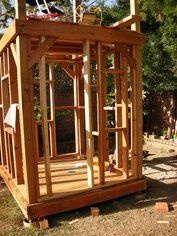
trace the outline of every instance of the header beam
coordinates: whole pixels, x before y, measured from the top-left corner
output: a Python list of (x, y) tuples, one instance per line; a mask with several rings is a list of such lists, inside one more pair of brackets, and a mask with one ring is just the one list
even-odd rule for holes
[[(88, 40), (93, 41), (100, 41), (110, 43), (125, 43), (134, 45), (139, 45), (144, 44), (145, 40), (145, 36), (142, 34), (135, 32), (124, 30), (122, 30), (112, 29), (108, 27), (104, 27), (85, 25), (73, 23), (56, 22), (50, 21), (35, 21), (31, 20), (27, 21), (20, 20), (16, 20), (16, 25), (17, 31), (20, 35), (47, 36), (52, 36), (56, 37), (60, 40), (77, 41), (84, 41), (88, 39)], [(41, 26), (42, 23), (42, 28)]]

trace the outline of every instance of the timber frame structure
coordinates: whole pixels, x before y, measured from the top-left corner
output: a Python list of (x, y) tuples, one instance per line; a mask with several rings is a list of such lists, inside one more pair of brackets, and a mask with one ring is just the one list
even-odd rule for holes
[[(16, 0), (16, 18), (7, 30), (0, 42), (0, 139), (1, 155), (0, 174), (9, 188), (27, 219), (35, 219), (108, 200), (146, 189), (146, 183), (142, 175), (142, 92), (141, 69), (141, 46), (145, 41), (144, 35), (140, 33), (140, 19), (138, 11), (138, 3), (134, 0), (130, 0), (131, 15), (119, 22), (109, 27), (39, 20), (26, 20), (26, 0)], [(56, 144), (56, 129), (55, 114), (56, 110), (72, 110), (74, 114), (75, 130), (75, 153), (58, 154)], [(55, 64), (59, 64), (73, 81), (74, 95), (74, 105), (57, 107), (55, 103)], [(115, 142), (113, 166), (113, 171), (106, 170), (105, 166), (109, 161), (109, 134), (115, 134)], [(34, 83), (39, 85), (41, 120), (37, 121), (34, 114)], [(107, 96), (108, 74), (112, 76), (115, 90), (114, 97), (114, 102), (111, 106), (107, 104)], [(42, 128), (43, 159), (39, 155), (38, 125)], [(114, 113), (115, 121), (115, 127), (108, 126), (108, 112)], [(33, 69), (36, 64), (39, 69), (39, 80), (34, 80)], [(93, 89), (96, 94), (96, 107), (97, 113), (93, 115)], [(95, 63), (95, 83), (91, 78), (91, 63)], [(96, 156), (94, 149), (94, 139), (98, 139), (98, 152)], [(111, 56), (114, 63), (110, 68), (108, 61)], [(96, 125), (92, 125), (94, 116), (96, 116)], [(15, 119), (15, 125), (12, 124), (11, 119)], [(47, 111), (48, 99), (50, 104)], [(7, 115), (10, 122), (6, 121)], [(130, 25), (131, 29), (127, 29)]]

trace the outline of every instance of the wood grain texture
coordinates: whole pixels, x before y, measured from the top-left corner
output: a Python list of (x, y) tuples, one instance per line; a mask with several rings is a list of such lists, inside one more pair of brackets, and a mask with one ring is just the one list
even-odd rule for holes
[[(45, 57), (44, 55), (40, 58), (39, 63), (39, 69), (40, 87), (40, 104), (41, 114), (42, 126), (43, 144), (44, 159), (45, 163), (46, 181), (47, 193), (48, 195), (52, 195), (51, 173), (50, 164), (50, 158), (49, 141), (49, 137), (48, 124), (47, 119), (48, 121), (47, 114), (47, 99), (46, 80), (46, 66)], [(41, 40), (43, 41), (45, 40), (42, 36)]]
[(35, 162), (35, 158), (33, 150), (35, 149), (34, 144), (33, 131), (34, 121), (33, 117), (30, 117), (29, 114), (33, 114), (33, 108), (31, 102), (31, 98), (30, 94), (31, 94), (32, 85), (30, 82), (30, 74), (28, 68), (29, 43), (28, 36), (19, 36), (16, 41), (18, 62), (17, 73), (18, 90), (19, 112), (20, 122), (21, 138), (22, 152), (24, 168), (24, 176), (26, 187), (26, 198), (29, 203), (33, 203), (37, 201), (37, 186), (36, 182), (37, 176), (37, 163)]
[(92, 111), (91, 91), (91, 87), (90, 68), (90, 44), (89, 40), (86, 40), (84, 43), (83, 48), (83, 52), (84, 58), (83, 56), (84, 72), (84, 88), (85, 108), (85, 120), (86, 140), (86, 145), (87, 163), (88, 181), (88, 185), (89, 187), (93, 187), (94, 185), (94, 179), (93, 164), (94, 146), (94, 142), (92, 132), (92, 124), (93, 124), (92, 120), (93, 116)]
[(103, 27), (78, 24), (60, 22), (48, 21), (42, 21), (42, 28), (41, 25), (41, 21), (35, 21), (31, 20), (29, 21), (15, 20), (16, 24), (17, 30), (20, 34), (34, 35), (38, 35), (58, 37), (58, 39), (62, 40), (77, 41), (83, 41), (87, 39), (88, 40), (95, 41), (97, 40), (107, 42), (115, 42), (133, 44), (143, 44), (145, 40), (144, 36), (145, 35), (134, 32), (123, 30), (112, 29), (108, 27)]

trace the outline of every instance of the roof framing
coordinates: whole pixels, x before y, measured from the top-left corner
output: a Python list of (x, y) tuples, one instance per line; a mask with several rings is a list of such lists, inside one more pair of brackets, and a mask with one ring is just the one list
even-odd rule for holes
[[(135, 45), (142, 45), (145, 41), (145, 37), (143, 34), (127, 30), (110, 28), (110, 27), (83, 25), (73, 23), (55, 22), (51, 21), (31, 20), (23, 20), (15, 19), (2, 38), (0, 42), (0, 55), (4, 49), (19, 35), (30, 35), (31, 37), (36, 36), (42, 36), (40, 35), (51, 37), (55, 37), (59, 40), (78, 41), (83, 41), (87, 40), (94, 41), (101, 41), (105, 43), (123, 43)], [(42, 22), (42, 27), (40, 26)]]

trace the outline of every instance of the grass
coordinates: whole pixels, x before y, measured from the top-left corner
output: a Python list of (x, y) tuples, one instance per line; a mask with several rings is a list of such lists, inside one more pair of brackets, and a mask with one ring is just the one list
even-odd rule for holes
[[(177, 217), (168, 218), (166, 214), (159, 214), (154, 209), (155, 202), (159, 201), (166, 201), (170, 203), (177, 202), (176, 187), (176, 168), (177, 160), (175, 156), (171, 157), (170, 158), (169, 153), (166, 157), (149, 160), (144, 160), (144, 171), (146, 168), (146, 172), (148, 181), (148, 191), (144, 194), (135, 194), (110, 201), (101, 203), (96, 205), (100, 210), (100, 216), (93, 218), (90, 214), (90, 207), (87, 207), (60, 214), (55, 215), (48, 217), (50, 228), (43, 231), (37, 228), (31, 229), (27, 229), (23, 227), (23, 215), (9, 191), (5, 185), (0, 186), (0, 236), (16, 236), (20, 235), (25, 236), (51, 235), (62, 236), (116, 236), (158, 235), (156, 236), (165, 235), (176, 235)], [(156, 220), (169, 220), (171, 224), (165, 225), (158, 225)], [(70, 220), (79, 219), (79, 221), (72, 225), (69, 224)], [(177, 215), (177, 207), (168, 214)], [(161, 174), (163, 178), (158, 179)]]
[[(133, 198), (131, 201), (131, 196), (110, 201), (96, 205), (100, 208), (101, 216), (93, 218), (90, 214), (90, 207), (80, 209), (48, 217), (50, 228), (47, 230), (43, 231), (37, 228), (31, 229), (24, 228), (22, 222), (24, 217), (22, 213), (9, 191), (5, 185), (2, 185), (0, 191), (0, 236), (2, 235), (14, 236), (21, 235), (26, 236), (51, 235), (64, 236), (71, 235), (83, 235), (108, 235), (104, 232), (115, 231), (120, 230), (118, 226), (120, 222), (122, 225), (125, 223), (126, 217), (122, 217), (128, 215), (129, 207), (132, 202), (133, 204)], [(74, 219), (78, 219), (80, 220), (76, 223), (70, 226), (69, 222)], [(121, 214), (119, 213), (121, 209)]]

